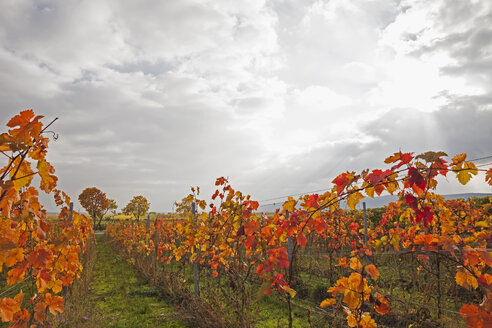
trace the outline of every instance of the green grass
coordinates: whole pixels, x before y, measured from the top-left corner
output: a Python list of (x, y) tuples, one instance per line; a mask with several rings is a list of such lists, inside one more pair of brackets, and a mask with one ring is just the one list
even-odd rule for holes
[(130, 264), (119, 258), (107, 243), (104, 236), (97, 236), (97, 258), (94, 270), (93, 282), (91, 286), (91, 299), (94, 303), (97, 311), (101, 313), (103, 320), (100, 327), (132, 328), (137, 327), (156, 327), (177, 328), (186, 327), (186, 325), (175, 320), (173, 316), (174, 306), (162, 299), (156, 289), (150, 286), (145, 279), (136, 273)]

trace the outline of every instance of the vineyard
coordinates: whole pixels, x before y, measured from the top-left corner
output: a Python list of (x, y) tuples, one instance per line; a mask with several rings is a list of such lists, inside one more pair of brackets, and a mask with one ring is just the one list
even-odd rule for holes
[[(199, 189), (192, 188), (193, 193), (183, 199), (177, 208), (183, 216), (139, 224), (121, 223), (107, 227), (107, 234), (136, 266), (166, 294), (176, 299), (183, 300), (188, 312), (195, 313), (205, 327), (241, 327), (264, 326), (280, 307), (289, 327), (307, 326), (316, 327), (348, 326), (353, 327), (460, 327), (466, 323), (469, 327), (490, 327), (492, 320), (491, 230), (492, 208), (489, 200), (446, 200), (433, 192), (439, 176), (454, 175), (464, 185), (480, 170), (462, 154), (447, 162), (445, 153), (428, 152), (417, 156), (399, 152), (385, 159), (390, 169), (344, 173), (335, 178), (333, 189), (323, 194), (304, 195), (298, 199), (289, 198), (283, 205), (283, 209), (271, 215), (258, 212), (259, 203), (231, 187), (225, 178), (216, 179), (217, 189), (209, 203), (199, 198)], [(378, 213), (371, 210), (370, 226), (364, 227), (362, 213), (354, 208), (363, 198), (381, 195), (384, 191), (398, 195), (399, 200)], [(492, 183), (492, 170), (486, 172), (487, 183)], [(341, 200), (346, 201), (350, 210), (340, 208)]]
[[(47, 150), (49, 141), (47, 129), (53, 122), (44, 127), (40, 120), (43, 116), (36, 116), (30, 109), (12, 118), (7, 124), (9, 131), (0, 135), (0, 151), (7, 159), (7, 163), (0, 171), (0, 298), (0, 317), (2, 322), (10, 323), (9, 327), (43, 327), (52, 319), (49, 317), (65, 311), (63, 295), (67, 295), (67, 288), (71, 286), (82, 270), (81, 257), (86, 251), (89, 239), (93, 232), (89, 219), (73, 211), (70, 206), (70, 198), (62, 191), (56, 188), (58, 179), (54, 174), (54, 168), (46, 159)], [(61, 210), (57, 220), (48, 221), (46, 213), (38, 199), (40, 191), (51, 194)], [(39, 178), (39, 188), (32, 186), (35, 177)]]
[[(180, 314), (197, 327), (464, 327), (492, 327), (492, 230), (492, 199), (447, 200), (435, 193), (439, 177), (456, 178), (464, 185), (481, 171), (485, 172), (485, 182), (492, 186), (492, 169), (483, 170), (462, 154), (449, 158), (444, 152), (428, 152), (420, 155), (398, 152), (385, 159), (386, 168), (342, 173), (333, 180), (333, 187), (324, 193), (303, 195), (296, 199), (289, 197), (275, 213), (261, 213), (260, 204), (232, 187), (226, 177), (215, 180), (216, 190), (210, 200), (201, 200), (199, 188), (194, 188), (177, 206), (178, 215), (150, 220), (124, 220), (106, 226), (107, 242), (168, 299), (176, 304)], [(54, 318), (65, 310), (67, 295), (83, 271), (82, 259), (94, 241), (91, 219), (73, 211), (68, 195), (58, 189), (54, 169), (46, 159), (50, 123), (43, 127), (42, 118), (31, 111), (23, 111), (8, 122), (8, 132), (0, 135), (0, 150), (7, 162), (0, 171), (0, 327), (56, 327)], [(398, 200), (381, 209), (356, 210), (366, 197), (377, 197), (384, 193), (398, 196)], [(51, 194), (60, 209), (59, 217), (49, 220), (38, 198), (40, 191)], [(341, 207), (342, 200), (349, 208)]]

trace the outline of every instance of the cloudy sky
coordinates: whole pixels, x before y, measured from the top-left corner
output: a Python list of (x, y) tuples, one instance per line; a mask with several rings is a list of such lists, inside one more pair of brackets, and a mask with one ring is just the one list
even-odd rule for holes
[[(385, 157), (399, 150), (419, 153), (429, 150), (442, 150), (451, 155), (466, 152), (471, 159), (492, 155), (492, 3), (487, 0), (324, 0), (250, 0), (246, 1), (214, 0), (146, 1), (76, 0), (52, 1), (3, 0), (0, 4), (0, 97), (1, 125), (22, 109), (32, 108), (48, 122), (55, 117), (60, 118), (53, 127), (60, 139), (50, 144), (49, 159), (56, 168), (61, 188), (75, 198), (86, 187), (97, 186), (122, 207), (135, 195), (142, 194), (148, 198), (154, 211), (171, 210), (173, 202), (185, 196), (191, 186), (201, 186), (207, 198), (216, 177), (228, 176), (235, 187), (259, 200), (329, 187), (334, 176), (343, 171), (382, 167)], [(450, 179), (441, 186), (441, 192), (491, 192), (480, 178), (464, 188)]]

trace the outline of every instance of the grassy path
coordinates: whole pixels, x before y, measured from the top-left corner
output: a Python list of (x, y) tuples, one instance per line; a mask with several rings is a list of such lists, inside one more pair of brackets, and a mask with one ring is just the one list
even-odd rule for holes
[(100, 323), (100, 327), (116, 327), (120, 328), (149, 327), (183, 328), (187, 326), (170, 318), (174, 310), (173, 306), (160, 297), (156, 289), (152, 287), (126, 262), (117, 256), (107, 243), (103, 235), (96, 236), (97, 244), (97, 255), (91, 287), (91, 300), (95, 306), (96, 311), (100, 313), (103, 319)]

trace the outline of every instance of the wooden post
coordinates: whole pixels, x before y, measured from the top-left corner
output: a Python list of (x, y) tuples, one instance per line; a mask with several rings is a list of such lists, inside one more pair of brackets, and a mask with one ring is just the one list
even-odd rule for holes
[[(68, 221), (71, 222), (73, 221), (73, 202), (70, 202), (69, 205), (69, 214)], [(68, 286), (63, 286), (63, 296), (66, 301), (67, 298), (68, 290)]]
[[(150, 214), (148, 214), (147, 221), (147, 233), (150, 235)], [(150, 236), (149, 236), (148, 241), (148, 245), (150, 249)]]
[[(199, 276), (197, 259), (195, 258), (193, 266), (194, 274), (194, 292), (196, 297), (198, 297), (200, 296), (199, 287)], [(192, 211), (193, 219), (196, 220), (196, 205), (194, 201), (192, 204)], [(196, 251), (196, 246), (193, 246), (194, 253), (196, 256), (197, 249)]]
[[(292, 241), (290, 235), (288, 238), (288, 258), (289, 262), (288, 273), (288, 281), (289, 287), (291, 287), (293, 271), (293, 266), (292, 259), (293, 261), (292, 246)], [(291, 299), (290, 295), (288, 296), (287, 297), (288, 317), (288, 327), (291, 328), (293, 323), (292, 312)], [(286, 216), (285, 217), (287, 221), (289, 217), (289, 213), (287, 210), (286, 212)]]
[[(366, 207), (366, 203), (364, 202), (362, 203), (363, 207), (363, 211), (364, 229), (364, 247), (367, 247), (367, 222)], [(366, 254), (366, 265), (370, 264), (369, 263), (369, 260)]]
[[(288, 255), (289, 265), (291, 265), (292, 259), (292, 241), (290, 235), (288, 238)], [(289, 212), (286, 212), (286, 214), (285, 219), (288, 220), (289, 216)]]
[(70, 202), (70, 204), (69, 208), (70, 212), (69, 216), (68, 221), (71, 222), (73, 221), (73, 202)]

